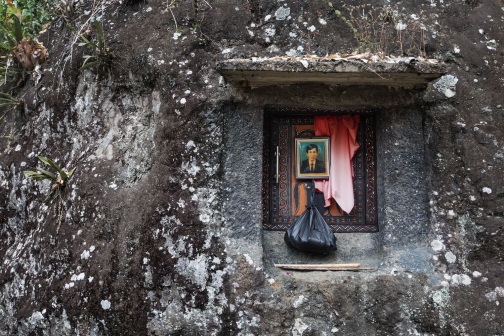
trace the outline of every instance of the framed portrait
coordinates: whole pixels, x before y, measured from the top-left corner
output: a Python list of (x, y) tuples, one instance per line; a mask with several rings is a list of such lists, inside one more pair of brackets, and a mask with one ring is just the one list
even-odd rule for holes
[(330, 155), (330, 137), (315, 137), (313, 138), (295, 138), (295, 171), (296, 179), (329, 179)]

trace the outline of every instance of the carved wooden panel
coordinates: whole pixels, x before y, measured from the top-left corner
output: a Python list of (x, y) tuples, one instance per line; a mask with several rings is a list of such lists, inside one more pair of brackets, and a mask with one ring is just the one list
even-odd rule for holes
[[(314, 116), (320, 114), (357, 114), (351, 111), (329, 111), (298, 109), (267, 109), (265, 119), (263, 158), (263, 210), (262, 217), (264, 230), (286, 230), (290, 225), (305, 209), (307, 202), (306, 191), (311, 185), (310, 181), (295, 179), (294, 164), (294, 138), (299, 137), (314, 137)], [(334, 232), (378, 232), (377, 203), (375, 123), (375, 116), (371, 112), (361, 113), (360, 122), (357, 137), (360, 147), (353, 159), (355, 176), (354, 183), (355, 207), (349, 214), (345, 213), (333, 199), (329, 208), (322, 208), (324, 218)], [(278, 163), (279, 178), (277, 183), (276, 178), (277, 164), (276, 155), (277, 145), (280, 153)], [(324, 200), (321, 194), (317, 198)]]

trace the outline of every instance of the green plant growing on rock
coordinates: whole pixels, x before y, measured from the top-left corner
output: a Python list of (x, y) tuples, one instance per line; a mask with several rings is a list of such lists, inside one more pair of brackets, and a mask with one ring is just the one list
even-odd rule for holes
[(58, 199), (53, 208), (54, 217), (58, 219), (58, 224), (56, 232), (58, 233), (62, 222), (64, 202), (63, 201), (62, 194), (68, 180), (75, 170), (76, 168), (65, 170), (59, 167), (58, 165), (48, 158), (39, 156), (39, 160), (51, 167), (55, 169), (58, 173), (54, 173), (40, 168), (35, 168), (37, 171), (24, 171), (28, 178), (40, 180), (50, 180), (53, 182), (49, 194), (45, 197), (44, 202), (48, 202), (53, 196)]
[(330, 1), (328, 4), (338, 18), (344, 22), (351, 30), (358, 45), (357, 52), (369, 52), (376, 55), (386, 56), (390, 53), (397, 52), (401, 56), (411, 53), (415, 53), (421, 57), (425, 57), (425, 26), (423, 23), (422, 11), (419, 15), (407, 15), (401, 11), (396, 7), (387, 6), (381, 7), (374, 7), (370, 5), (362, 5), (356, 6), (346, 5), (342, 6), (348, 11), (349, 18), (347, 19)]
[(8, 0), (1, 3), (0, 28), (0, 60), (0, 68), (2, 72), (0, 81), (0, 85), (13, 81), (18, 85), (24, 80), (26, 72), (33, 72), (40, 78), (42, 73), (40, 69), (47, 56), (46, 48), (36, 38), (40, 29), (45, 28), (52, 17), (38, 4), (33, 1), (28, 1), (20, 3)]
[(78, 46), (88, 46), (93, 50), (94, 54), (92, 55), (84, 55), (84, 62), (80, 69), (82, 71), (91, 67), (98, 66), (102, 71), (110, 67), (113, 56), (109, 47), (108, 49), (102, 26), (100, 22), (94, 19), (93, 24), (96, 30), (97, 44), (92, 42), (82, 34), (77, 32), (75, 29), (68, 25), (66, 26), (74, 32), (79, 35), (79, 36), (83, 42), (79, 43)]
[(359, 41), (357, 35), (358, 37), (358, 32), (357, 30), (350, 21), (348, 21), (346, 17), (342, 15), (341, 11), (340, 11), (333, 6), (332, 2), (328, 2), (328, 6), (334, 11), (335, 15), (347, 25), (351, 30), (355, 38)]
[(170, 1), (172, 2), (168, 2), (167, 0), (165, 12), (170, 12), (173, 18), (175, 26), (176, 32), (176, 33), (181, 34), (182, 32), (182, 28), (179, 28), (177, 22), (175, 15), (173, 13), (172, 9), (174, 9), (178, 4), (178, 2), (174, 0)]
[(5, 112), (0, 116), (0, 122), (2, 122), (6, 115), (11, 111), (17, 109), (21, 109), (23, 106), (23, 100), (21, 99), (16, 98), (7, 93), (0, 92), (0, 108), (5, 108)]

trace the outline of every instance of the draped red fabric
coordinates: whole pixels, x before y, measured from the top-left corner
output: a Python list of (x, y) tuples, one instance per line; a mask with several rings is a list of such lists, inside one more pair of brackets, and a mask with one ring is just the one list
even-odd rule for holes
[(314, 117), (315, 136), (330, 136), (331, 151), (329, 180), (319, 180), (315, 181), (315, 186), (318, 192), (324, 192), (325, 203), (325, 207), (329, 207), (331, 198), (333, 198), (346, 213), (350, 213), (354, 206), (354, 202), (353, 181), (354, 175), (352, 159), (359, 146), (356, 140), (359, 121), (359, 115), (323, 115)]

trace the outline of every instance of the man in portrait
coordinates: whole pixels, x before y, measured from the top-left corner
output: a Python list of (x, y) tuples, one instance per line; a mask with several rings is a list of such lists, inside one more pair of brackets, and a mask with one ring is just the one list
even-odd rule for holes
[(306, 154), (308, 159), (302, 161), (300, 169), (301, 174), (320, 173), (326, 173), (325, 169), (325, 165), (324, 161), (317, 159), (318, 153), (318, 146), (315, 144), (310, 144), (306, 146)]

